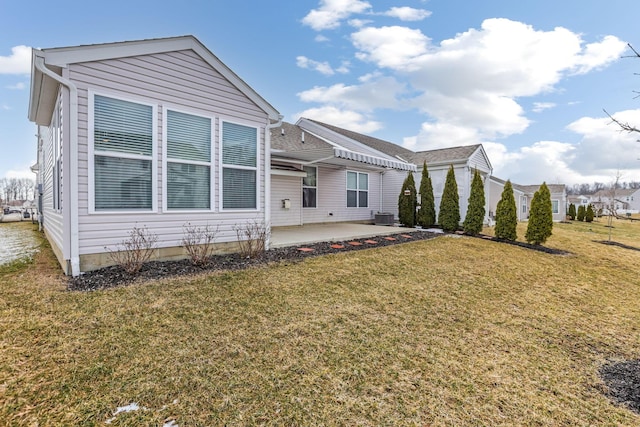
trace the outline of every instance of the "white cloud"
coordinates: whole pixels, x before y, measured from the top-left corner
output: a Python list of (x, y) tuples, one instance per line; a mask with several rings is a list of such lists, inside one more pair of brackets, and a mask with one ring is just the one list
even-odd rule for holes
[(404, 70), (417, 69), (412, 64), (416, 58), (426, 54), (430, 39), (419, 30), (400, 26), (390, 26), (386, 27), (376, 28), (370, 27), (364, 28), (352, 34), (351, 38), (354, 45), (359, 51), (355, 56), (363, 61), (374, 62), (379, 66), (399, 70)]
[(348, 24), (352, 27), (357, 28), (361, 28), (369, 24), (374, 21), (363, 19), (349, 19)]
[(391, 7), (388, 11), (383, 13), (383, 15), (397, 18), (403, 21), (419, 21), (424, 19), (428, 17), (432, 14), (430, 11), (422, 9), (417, 9), (410, 7)]
[[(549, 31), (540, 31), (527, 24), (506, 19), (486, 19), (479, 29), (470, 29), (435, 46), (428, 37), (419, 30), (399, 26), (361, 29), (351, 35), (352, 44), (358, 49), (355, 57), (375, 64), (407, 79), (417, 94), (414, 105), (430, 117), (429, 125), (422, 131), (417, 143), (430, 145), (436, 141), (459, 141), (464, 139), (462, 135), (476, 135), (483, 140), (523, 133), (531, 123), (517, 99), (551, 91), (566, 76), (605, 66), (624, 51), (626, 44), (613, 36), (606, 36), (602, 41), (584, 45), (580, 35), (559, 27)], [(448, 128), (452, 133), (450, 139), (442, 132)], [(541, 104), (537, 108), (549, 107)]]
[(313, 39), (317, 42), (325, 42), (329, 41), (329, 38), (321, 34), (319, 34)]
[(341, 83), (330, 86), (317, 86), (311, 89), (296, 94), (302, 102), (314, 102), (341, 108), (345, 108), (356, 111), (366, 112), (370, 112), (377, 108), (402, 108), (402, 103), (398, 98), (405, 90), (405, 86), (392, 77), (374, 76), (369, 75), (364, 77), (361, 85), (346, 85)]
[(8, 105), (6, 104), (2, 104), (0, 107), (3, 110), (8, 111), (13, 109)]
[(311, 10), (302, 20), (303, 24), (307, 25), (317, 31), (332, 29), (339, 27), (342, 21), (349, 18), (351, 15), (365, 12), (372, 7), (368, 2), (360, 0), (320, 0), (320, 8)]
[(376, 131), (382, 128), (382, 123), (371, 120), (357, 112), (346, 110), (342, 110), (335, 107), (328, 106), (326, 107), (314, 108), (308, 109), (296, 114), (293, 118), (296, 120), (301, 117), (309, 118), (341, 127), (357, 132), (368, 134)]
[[(14, 169), (8, 170), (5, 174), (5, 178), (24, 178), (35, 179), (35, 174), (31, 171), (29, 167), (24, 167), (26, 168), (18, 170)], [(34, 162), (32, 163), (35, 163), (35, 159)]]
[(532, 111), (538, 113), (548, 109), (554, 108), (557, 104), (550, 102), (534, 102), (533, 105)]
[(296, 63), (298, 67), (306, 69), (311, 69), (319, 72), (324, 75), (328, 76), (333, 75), (337, 72), (342, 73), (348, 73), (348, 63), (343, 62), (341, 66), (334, 70), (328, 62), (319, 62), (308, 58), (304, 56), (298, 56), (296, 59)]
[(7, 56), (0, 56), (0, 74), (29, 74), (31, 65), (31, 48), (27, 46), (21, 45), (20, 46), (16, 46), (11, 49), (11, 55)]

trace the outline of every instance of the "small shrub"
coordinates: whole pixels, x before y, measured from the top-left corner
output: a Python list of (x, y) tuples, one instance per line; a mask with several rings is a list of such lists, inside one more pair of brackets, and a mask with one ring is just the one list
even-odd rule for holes
[(235, 225), (234, 229), (236, 233), (240, 249), (240, 255), (245, 258), (258, 258), (265, 250), (267, 241), (270, 234), (269, 228), (261, 221), (254, 220), (249, 222)]
[(426, 228), (433, 226), (436, 222), (435, 201), (433, 191), (432, 182), (429, 176), (426, 161), (424, 161), (419, 191), (421, 202), (416, 217), (416, 221), (421, 227)]
[(497, 238), (508, 240), (517, 240), (517, 212), (513, 188), (510, 179), (506, 181), (501, 197), (497, 205), (496, 214), (496, 219), (495, 234)]
[(135, 226), (129, 233), (129, 238), (122, 241), (120, 245), (116, 247), (116, 250), (112, 250), (106, 247), (105, 248), (113, 262), (123, 268), (128, 274), (133, 275), (137, 274), (140, 270), (143, 264), (150, 259), (156, 247), (158, 236), (152, 233), (145, 226), (141, 228)]
[(414, 227), (416, 222), (416, 217), (417, 197), (415, 183), (412, 172), (410, 170), (403, 183), (398, 200), (399, 222), (406, 227)]
[(467, 234), (476, 235), (482, 231), (485, 213), (485, 202), (484, 185), (481, 177), (478, 171), (476, 169), (472, 182), (470, 195), (468, 199), (468, 204), (467, 213), (463, 225), (463, 229)]
[(584, 221), (585, 217), (585, 212), (586, 214), (585, 207), (581, 205), (580, 205), (577, 210), (577, 216), (576, 216), (578, 221)]
[(538, 191), (535, 192), (531, 204), (530, 215), (525, 236), (526, 241), (537, 245), (543, 244), (552, 235), (553, 221), (553, 213), (550, 192), (545, 182), (543, 182)]
[(453, 166), (451, 164), (446, 177), (445, 184), (440, 205), (438, 219), (440, 225), (444, 231), (451, 232), (455, 231), (459, 228), (460, 222), (459, 195)]
[(574, 204), (572, 202), (569, 206), (568, 211), (567, 213), (571, 220), (575, 220), (576, 218), (576, 208)]
[(189, 255), (192, 262), (195, 265), (201, 266), (206, 264), (214, 249), (213, 245), (217, 234), (219, 230), (219, 226), (214, 230), (208, 223), (205, 227), (197, 226), (192, 226), (189, 222), (188, 224), (183, 225), (184, 235), (181, 243)]
[(594, 219), (595, 213), (593, 208), (591, 204), (589, 204), (586, 209), (585, 216), (585, 221), (588, 222), (592, 222)]

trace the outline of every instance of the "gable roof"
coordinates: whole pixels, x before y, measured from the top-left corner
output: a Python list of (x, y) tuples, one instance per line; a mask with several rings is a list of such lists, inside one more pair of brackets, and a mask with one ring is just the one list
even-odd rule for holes
[(31, 81), (29, 111), (28, 116), (31, 121), (41, 125), (48, 125), (52, 115), (55, 98), (60, 84), (39, 67), (45, 66), (49, 71), (62, 77), (62, 70), (71, 64), (85, 62), (153, 54), (183, 50), (192, 50), (260, 108), (267, 113), (271, 120), (279, 120), (280, 116), (278, 111), (221, 61), (195, 37), (190, 35), (176, 37), (149, 39), (100, 44), (42, 49), (32, 49)]
[(414, 164), (381, 155), (379, 156), (372, 153), (359, 152), (343, 146), (338, 142), (333, 141), (315, 135), (296, 124), (282, 122), (280, 127), (271, 129), (271, 139), (272, 159), (276, 161), (278, 157), (293, 159), (309, 164), (314, 164), (320, 162), (342, 165), (351, 165), (356, 162), (379, 168), (391, 168), (399, 170), (407, 170), (416, 171)]
[(332, 125), (310, 119), (306, 119), (341, 135), (374, 149), (380, 152), (410, 163), (410, 159), (414, 152), (394, 143), (345, 129)]
[(445, 148), (425, 151), (416, 152), (411, 159), (414, 163), (420, 164), (420, 165), (426, 161), (427, 164), (434, 163), (441, 163), (465, 161), (471, 157), (482, 145), (480, 144), (474, 144), (474, 145)]

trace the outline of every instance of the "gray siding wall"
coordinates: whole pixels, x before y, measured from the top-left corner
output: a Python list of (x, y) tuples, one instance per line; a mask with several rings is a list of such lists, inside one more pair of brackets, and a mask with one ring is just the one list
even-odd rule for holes
[[(159, 237), (158, 247), (179, 246), (183, 235), (183, 227), (186, 223), (203, 226), (208, 224), (219, 227), (216, 242), (236, 241), (235, 225), (253, 221), (264, 221), (265, 154), (264, 149), (264, 127), (267, 122), (267, 115), (228, 81), (192, 51), (181, 51), (168, 53), (77, 64), (70, 67), (69, 78), (77, 85), (79, 94), (79, 175), (78, 179), (80, 254), (87, 254), (105, 252), (105, 246), (113, 248), (127, 238), (133, 227), (146, 227)], [(158, 105), (157, 172), (155, 183), (158, 211), (146, 213), (89, 213), (88, 186), (88, 175), (94, 171), (88, 171), (88, 90), (105, 95)], [(181, 110), (215, 117), (215, 139), (212, 173), (214, 177), (213, 212), (196, 211), (187, 213), (163, 212), (162, 199), (162, 118), (165, 107), (176, 108)], [(230, 212), (221, 212), (219, 204), (219, 145), (218, 141), (221, 118), (260, 128), (259, 175), (260, 180), (258, 211)]]
[[(389, 170), (384, 172), (382, 182), (382, 207), (381, 211), (387, 213), (393, 213), (396, 220), (398, 217), (398, 198), (404, 181), (408, 175), (407, 171)], [(416, 182), (417, 190), (419, 187), (421, 173), (414, 173), (414, 179)]]
[[(454, 172), (458, 190), (461, 224), (464, 220), (466, 214), (472, 176), (470, 176), (469, 169), (465, 164), (454, 165)], [(433, 166), (427, 165), (432, 183), (437, 221), (439, 221), (439, 210), (447, 174), (449, 169), (449, 165)], [(420, 167), (418, 172), (414, 178), (417, 176), (416, 183), (417, 190), (419, 188), (422, 171), (422, 167)]]
[[(51, 124), (48, 128), (41, 127), (42, 132), (41, 137), (43, 142), (42, 151), (43, 164), (40, 173), (43, 186), (42, 204), (43, 228), (46, 231), (51, 244), (58, 247), (61, 252), (63, 251), (63, 219), (61, 210), (54, 209), (54, 188), (55, 146), (60, 144), (59, 137), (63, 138), (68, 137), (63, 125), (61, 129), (56, 129), (56, 124), (60, 122), (61, 115), (60, 104), (62, 93), (60, 93), (53, 114), (53, 118)], [(64, 205), (65, 193), (61, 190), (61, 205)], [(67, 165), (63, 159), (63, 166)]]
[[(375, 213), (381, 210), (380, 189), (380, 171), (369, 171), (358, 168), (337, 168), (318, 166), (318, 173), (317, 208), (303, 208), (303, 224), (349, 221), (373, 221)], [(367, 172), (369, 176), (369, 193), (368, 208), (347, 208), (346, 177), (346, 171)]]
[[(302, 178), (298, 177), (289, 176), (271, 175), (271, 226), (289, 226), (302, 224)], [(289, 209), (284, 209), (282, 199), (289, 199), (291, 204)]]

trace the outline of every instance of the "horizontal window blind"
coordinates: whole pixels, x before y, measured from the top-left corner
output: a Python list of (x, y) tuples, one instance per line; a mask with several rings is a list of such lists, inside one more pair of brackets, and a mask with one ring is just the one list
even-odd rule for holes
[(210, 209), (210, 196), (211, 192), (210, 183), (210, 166), (167, 162), (167, 207), (170, 209)]
[(153, 146), (153, 107), (127, 101), (95, 95), (94, 100), (94, 151), (106, 151), (144, 155), (151, 155)]
[(222, 129), (222, 160), (224, 165), (234, 165), (252, 167), (257, 167), (257, 129), (253, 127), (245, 126), (233, 123), (223, 122)]
[(211, 162), (211, 119), (184, 113), (168, 110), (167, 113), (167, 157), (173, 159), (190, 160), (194, 161), (207, 162)]
[(152, 173), (151, 160), (129, 159), (96, 155), (94, 164), (95, 168), (95, 210), (121, 209), (130, 210), (143, 209), (147, 210), (152, 208), (152, 198), (151, 193)]
[(256, 170), (250, 170), (227, 168), (223, 168), (223, 209), (254, 209), (257, 207), (256, 203), (257, 187)]

